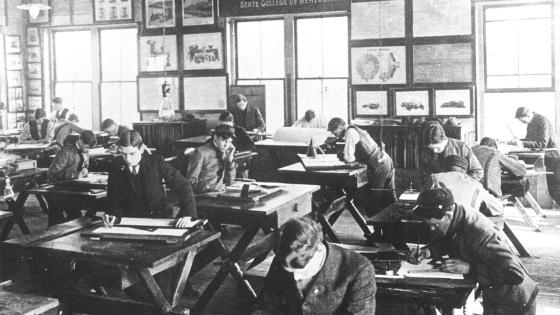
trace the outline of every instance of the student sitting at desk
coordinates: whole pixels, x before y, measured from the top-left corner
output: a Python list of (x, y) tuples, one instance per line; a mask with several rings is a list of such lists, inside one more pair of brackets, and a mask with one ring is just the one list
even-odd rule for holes
[(106, 119), (102, 122), (101, 126), (101, 130), (106, 133), (113, 137), (119, 137), (126, 131), (131, 129), (121, 125), (119, 125), (112, 119)]
[(395, 185), (395, 168), (392, 160), (372, 138), (367, 132), (354, 125), (346, 127), (346, 123), (340, 118), (332, 118), (328, 125), (328, 130), (341, 140), (345, 136), (345, 146), (341, 155), (343, 160), (349, 163), (359, 162), (367, 165), (368, 179), (368, 183), (363, 190), (366, 200), (366, 209), (368, 216), (372, 216), (379, 211), (396, 202)]
[(468, 160), (468, 164), (467, 171), (468, 175), (478, 181), (482, 180), (484, 173), (481, 165), (469, 146), (460, 140), (449, 138), (447, 137), (443, 128), (440, 123), (432, 123), (427, 125), (423, 132), (424, 144), (420, 152), (420, 167), (423, 180), (431, 174), (436, 173), (440, 173), (442, 170), (441, 162), (446, 156), (453, 155), (462, 156)]
[(246, 97), (242, 94), (238, 94), (233, 96), (233, 100), (236, 106), (232, 111), (234, 118), (235, 123), (240, 126), (244, 128), (248, 131), (263, 132), (265, 131), (265, 124), (264, 120), (260, 111), (257, 107), (248, 106)]
[(375, 298), (376, 288), (374, 267), (364, 256), (343, 248), (323, 242), (323, 235), (320, 225), (308, 217), (302, 217), (295, 219), (291, 219), (282, 226), (275, 257), (265, 280), (264, 287), (258, 298), (256, 308), (252, 315), (277, 314), (356, 314), (370, 315), (375, 313), (376, 303)]
[(137, 131), (124, 131), (116, 144), (123, 157), (114, 163), (108, 177), (108, 189), (107, 196), (110, 209), (104, 216), (104, 221), (108, 224), (118, 223), (122, 217), (163, 218), (173, 217), (173, 209), (168, 198), (163, 180), (167, 186), (171, 188), (172, 196), (178, 199), (180, 210), (175, 217), (179, 218), (176, 224), (177, 227), (183, 227), (190, 221), (190, 217), (197, 217), (196, 206), (193, 192), (191, 187), (184, 177), (167, 163), (161, 156), (144, 153), (142, 138)]
[(319, 116), (318, 118), (313, 110), (307, 110), (302, 118), (295, 122), (292, 126), (293, 127), (304, 128), (325, 128), (325, 124), (323, 120)]
[[(83, 177), (87, 177), (88, 173), (89, 157), (88, 153), (90, 149), (96, 145), (96, 138), (92, 131), (86, 130), (81, 134), (79, 139), (74, 143), (67, 144), (62, 150), (57, 153), (48, 170), (47, 174), (49, 181), (54, 182), (62, 180), (68, 180)], [(80, 200), (66, 197), (51, 197), (46, 200), (49, 204), (48, 223), (49, 226), (61, 223), (67, 220), (71, 220), (81, 217), (81, 212), (78, 206)], [(62, 213), (66, 212), (66, 218)]]
[(424, 190), (428, 190), (435, 187), (444, 187), (450, 190), (455, 197), (455, 201), (465, 207), (467, 210), (476, 212), (480, 211), (487, 216), (491, 217), (503, 215), (504, 210), (501, 202), (484, 188), (482, 184), (466, 174), (468, 162), (465, 158), (451, 154), (443, 159), (442, 164), (444, 172), (431, 175), (425, 182)]
[(34, 112), (34, 120), (31, 120), (27, 123), (26, 123), (19, 137), (18, 142), (22, 144), (45, 143), (50, 143), (54, 136), (54, 125), (50, 120), (45, 119), (46, 115), (43, 109), (37, 108)]
[(505, 155), (497, 149), (497, 144), (495, 140), (484, 136), (481, 140), (479, 145), (473, 147), (472, 149), (482, 166), (484, 171), (483, 184), (488, 191), (497, 197), (502, 197), (502, 170), (515, 177), (522, 177), (526, 175), (526, 169), (524, 165), (513, 159)]
[(203, 193), (209, 191), (224, 191), (226, 186), (232, 184), (235, 179), (236, 169), (233, 159), (235, 148), (232, 144), (234, 132), (234, 128), (228, 125), (222, 124), (215, 128), (212, 139), (204, 145), (195, 149), (194, 153), (190, 156), (188, 168), (186, 177), (196, 193)]
[[(483, 306), (485, 315), (534, 315), (536, 310), (536, 297), (538, 293), (538, 288), (517, 256), (511, 250), (492, 222), (478, 212), (466, 211), (464, 207), (455, 203), (453, 195), (448, 189), (436, 188), (421, 193), (418, 199), (418, 208), (413, 212), (425, 221), (437, 236), (436, 240), (425, 247), (418, 249), (414, 247), (407, 257), (407, 261), (417, 264), (423, 260), (431, 258), (438, 259), (442, 262), (439, 269), (445, 272), (469, 275), (477, 281), (483, 294)], [(449, 258), (443, 259), (446, 254)]]
[(63, 122), (54, 131), (56, 144), (60, 146), (60, 147), (64, 147), (71, 140), (67, 137), (74, 133), (81, 134), (84, 130), (76, 124), (79, 122), (78, 116), (73, 113), (69, 115), (68, 120)]
[(252, 151), (255, 147), (254, 143), (248, 135), (246, 130), (242, 127), (235, 125), (234, 117), (230, 112), (226, 111), (220, 114), (219, 119), (220, 123), (232, 126), (235, 130), (233, 142), (234, 147), (239, 151)]

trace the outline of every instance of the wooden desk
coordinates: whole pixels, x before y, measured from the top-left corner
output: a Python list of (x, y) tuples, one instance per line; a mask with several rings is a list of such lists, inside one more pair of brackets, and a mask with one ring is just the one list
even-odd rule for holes
[(37, 160), (38, 166), (43, 167), (48, 167), (48, 151), (52, 150), (56, 147), (51, 147), (50, 143), (39, 143), (35, 144), (10, 144), (4, 148), (5, 152), (19, 155), (24, 158), (29, 159)]
[[(59, 280), (65, 293), (61, 298), (65, 310), (76, 312), (114, 314), (182, 314), (183, 311), (176, 308), (183, 291), (195, 257), (198, 251), (212, 242), (219, 240), (220, 233), (203, 230), (195, 231), (187, 241), (171, 244), (160, 242), (117, 241), (101, 240), (95, 240), (81, 236), (82, 232), (88, 231), (101, 225), (101, 222), (93, 222), (89, 219), (83, 218), (54, 226), (41, 233), (10, 240), (6, 243), (6, 250), (27, 250), (34, 254), (45, 255), (57, 258), (62, 261), (74, 259), (88, 261), (93, 263), (119, 267), (125, 280), (122, 284), (124, 288), (138, 282), (142, 284), (153, 299), (153, 304), (137, 302), (132, 300), (88, 294), (72, 289), (70, 283), (72, 272), (69, 265), (67, 278)], [(155, 274), (179, 265), (181, 266), (181, 273), (174, 288), (173, 299), (167, 299), (153, 277)]]
[[(340, 216), (345, 209), (349, 211), (364, 233), (364, 238), (369, 239), (372, 234), (365, 220), (357, 209), (354, 203), (354, 197), (358, 189), (366, 185), (368, 181), (367, 176), (367, 169), (365, 166), (358, 169), (346, 169), (311, 171), (306, 171), (301, 163), (295, 163), (278, 169), (278, 173), (281, 175), (283, 180), (292, 183), (298, 183), (320, 185), (325, 194), (331, 198), (321, 207), (317, 207), (316, 215), (319, 222), (323, 227), (324, 232), (328, 235), (332, 242), (340, 243), (340, 240), (334, 231), (332, 226)], [(334, 190), (337, 195), (333, 196), (329, 192), (329, 188)], [(345, 196), (342, 200), (338, 197)]]
[[(206, 217), (216, 230), (220, 224), (232, 224), (242, 226), (245, 231), (231, 252), (222, 244), (219, 250), (223, 261), (222, 266), (214, 278), (202, 294), (194, 309), (201, 312), (217, 291), (227, 276), (231, 274), (252, 298), (257, 298), (256, 292), (245, 278), (240, 265), (254, 258), (249, 268), (253, 267), (264, 260), (272, 248), (272, 240), (271, 233), (289, 219), (306, 215), (312, 211), (311, 202), (313, 192), (317, 191), (320, 187), (312, 185), (283, 184), (277, 183), (283, 186), (283, 192), (263, 199), (258, 202), (238, 202), (216, 198), (216, 193), (209, 193), (197, 196), (197, 210), (202, 217)], [(261, 241), (249, 246), (257, 233), (261, 228), (267, 236)]]
[(204, 135), (200, 135), (192, 137), (176, 140), (174, 144), (175, 146), (175, 152), (179, 152), (183, 151), (188, 148), (196, 148), (203, 145), (209, 140), (211, 136), (206, 134), (202, 134)]
[[(37, 169), (21, 171), (10, 175), (9, 177), (12, 183), (14, 192), (19, 194), (16, 199), (10, 198), (5, 200), (8, 206), (7, 211), (12, 213), (13, 216), (7, 220), (2, 230), (0, 237), (0, 241), (3, 241), (7, 239), (12, 228), (17, 223), (20, 229), (23, 234), (29, 234), (30, 232), (23, 218), (25, 210), (24, 205), (29, 195), (28, 190), (46, 181), (46, 176), (48, 169), (44, 168), (39, 168)], [(4, 191), (6, 177), (0, 177), (0, 191)]]
[(174, 154), (173, 150), (174, 140), (195, 136), (206, 132), (206, 120), (202, 120), (182, 121), (164, 122), (166, 121), (146, 122), (141, 122), (133, 123), (133, 129), (137, 131), (142, 135), (143, 141), (147, 146), (156, 148), (158, 154), (168, 157)]

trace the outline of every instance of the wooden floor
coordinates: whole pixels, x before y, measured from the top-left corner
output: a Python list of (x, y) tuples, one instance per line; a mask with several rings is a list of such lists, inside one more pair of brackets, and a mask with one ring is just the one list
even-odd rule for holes
[[(539, 284), (540, 292), (538, 298), (537, 315), (555, 315), (560, 314), (560, 273), (558, 272), (560, 264), (560, 246), (557, 240), (560, 239), (560, 210), (544, 210), (549, 218), (543, 219), (537, 219), (542, 229), (540, 233), (535, 232), (525, 226), (520, 216), (515, 214), (515, 208), (507, 208), (509, 223), (521, 240), (529, 249), (534, 256), (530, 258), (523, 259), (530, 273)], [(249, 302), (243, 297), (234, 281), (229, 277), (206, 309), (204, 314), (247, 314)], [(7, 264), (3, 264), (4, 272), (14, 282), (13, 291), (43, 295), (44, 293), (36, 277), (31, 274), (25, 264), (19, 263), (18, 257), (3, 257), (2, 261), (9, 260)], [(361, 242), (361, 235), (360, 230), (349, 215), (343, 215), (334, 228), (346, 242), (357, 244)], [(35, 199), (31, 197), (28, 201), (26, 219), (32, 232), (43, 230), (46, 226), (46, 216), (41, 212)], [(195, 275), (192, 280), (195, 289), (201, 292), (209, 282), (219, 267), (219, 261), (214, 261), (201, 272)], [(227, 245), (233, 245), (242, 232), (241, 228), (234, 226), (227, 226), (224, 230), (223, 236)], [(251, 282), (258, 291), (262, 285), (263, 281), (262, 277), (251, 276)], [(181, 305), (190, 306), (195, 301), (188, 297), (184, 297), (181, 301)], [(261, 267), (252, 273), (263, 276), (266, 272), (266, 267)], [(14, 237), (19, 235), (19, 230), (15, 228), (10, 236)]]

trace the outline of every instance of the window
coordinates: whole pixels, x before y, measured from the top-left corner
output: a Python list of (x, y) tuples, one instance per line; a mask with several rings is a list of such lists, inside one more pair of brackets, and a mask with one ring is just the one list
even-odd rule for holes
[(318, 116), (327, 121), (334, 117), (348, 118), (348, 24), (346, 15), (341, 17), (303, 18), (296, 20), (297, 60), (297, 74), (296, 78), (297, 98), (297, 119), (301, 118), (306, 110), (311, 109), (315, 111)]
[(137, 108), (137, 90), (136, 79), (138, 71), (137, 54), (137, 28), (126, 28), (124, 29), (109, 29), (100, 31), (101, 69), (101, 120), (110, 118), (124, 125), (130, 125), (134, 122), (139, 120), (139, 114)]
[(267, 132), (274, 133), (275, 130), (284, 125), (284, 108), (285, 104), (284, 95), (285, 83), (284, 79), (285, 75), (284, 64), (284, 24), (283, 20), (265, 20), (257, 21), (237, 22), (236, 26), (237, 52), (237, 85), (265, 85), (266, 89), (265, 102), (266, 100), (266, 110), (265, 114), (266, 120)]
[(63, 98), (65, 106), (71, 109), (78, 115), (81, 125), (86, 128), (92, 128), (93, 115), (92, 104), (92, 64), (91, 31), (61, 31), (54, 33), (55, 69), (55, 95)]
[(528, 5), (489, 7), (484, 8), (485, 46), (485, 59), (486, 63), (485, 72), (486, 89), (553, 89), (552, 18), (552, 4), (536, 4)]

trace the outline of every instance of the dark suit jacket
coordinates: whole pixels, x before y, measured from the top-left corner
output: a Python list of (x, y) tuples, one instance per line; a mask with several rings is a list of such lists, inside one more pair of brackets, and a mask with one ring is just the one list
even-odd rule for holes
[(354, 252), (327, 243), (327, 257), (322, 268), (312, 281), (307, 296), (301, 298), (292, 274), (284, 269), (278, 260), (274, 259), (265, 281), (264, 287), (258, 299), (257, 308), (252, 314), (287, 314), (291, 315), (300, 314), (355, 314), (370, 315), (375, 313), (375, 296), (376, 290), (374, 266), (363, 256)]
[(559, 143), (556, 136), (555, 131), (550, 121), (545, 117), (535, 112), (533, 118), (527, 126), (527, 131), (525, 139), (523, 141), (523, 146), (529, 148), (559, 148)]
[[(78, 178), (82, 168), (88, 168), (89, 164), (89, 155), (86, 153), (81, 153), (74, 142), (63, 147), (56, 155), (54, 159), (51, 163), (47, 174), (50, 181), (66, 180), (71, 179)], [(82, 154), (84, 159), (82, 165), (80, 165), (81, 157), (80, 159), (80, 154)]]
[[(440, 257), (446, 253), (452, 258), (459, 258), (471, 263), (471, 274), (480, 285), (484, 293), (484, 299), (495, 309), (505, 308), (509, 309), (516, 308), (519, 312), (514, 314), (523, 314), (522, 310), (531, 303), (538, 291), (535, 283), (527, 273), (525, 268), (519, 259), (510, 249), (500, 231), (481, 212), (467, 211), (459, 204), (456, 209), (447, 234), (443, 239), (429, 245), (432, 257)], [(511, 275), (516, 275), (513, 279)]]
[(266, 131), (265, 130), (265, 124), (264, 120), (260, 111), (257, 107), (254, 107), (247, 105), (246, 109), (243, 111), (236, 107), (232, 110), (233, 117), (234, 115), (234, 120), (235, 124), (240, 126), (250, 131), (257, 129), (262, 132)]
[(501, 188), (502, 182), (501, 178), (502, 174), (502, 170), (507, 172), (515, 177), (520, 177), (525, 176), (526, 170), (524, 166), (514, 159), (508, 157), (496, 149), (488, 146), (480, 145), (471, 148), (482, 166), (484, 171), (483, 184), (488, 191), (498, 197), (502, 196), (502, 190)]
[(122, 216), (131, 217), (158, 218), (168, 218), (172, 216), (172, 208), (169, 203), (165, 187), (162, 181), (171, 188), (173, 193), (179, 200), (180, 210), (176, 217), (190, 216), (197, 217), (194, 195), (191, 187), (183, 176), (166, 162), (161, 156), (144, 154), (141, 159), (138, 177), (135, 181), (128, 167), (122, 159), (117, 160), (109, 173), (108, 182), (108, 200), (110, 207), (108, 213), (115, 215), (120, 219)]
[(465, 143), (463, 141), (451, 138), (448, 138), (448, 143), (442, 152), (438, 154), (434, 153), (431, 149), (426, 146), (421, 148), (420, 157), (420, 167), (423, 180), (426, 180), (430, 174), (439, 173), (444, 172), (441, 162), (446, 156), (453, 155), (457, 155), (466, 158), (469, 163), (467, 171), (467, 174), (476, 180), (481, 181), (484, 175), (482, 167), (480, 163), (470, 147)]

